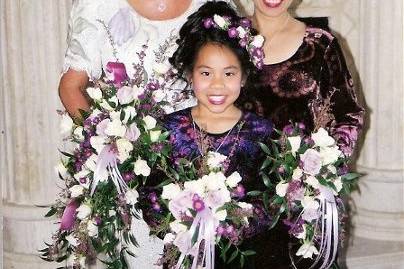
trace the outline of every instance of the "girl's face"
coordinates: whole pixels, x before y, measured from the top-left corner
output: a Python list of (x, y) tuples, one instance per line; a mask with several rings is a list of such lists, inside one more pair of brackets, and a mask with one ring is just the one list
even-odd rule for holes
[(236, 55), (227, 47), (218, 44), (208, 43), (199, 50), (190, 78), (193, 84), (194, 93), (198, 101), (198, 105), (200, 108), (207, 109), (209, 112), (217, 114), (229, 112), (234, 108), (234, 103), (240, 95), (240, 91), (243, 78), (243, 75), (240, 63)]
[(259, 12), (269, 17), (277, 17), (285, 13), (288, 9), (292, 2), (292, 0), (253, 0), (254, 2), (255, 12)]

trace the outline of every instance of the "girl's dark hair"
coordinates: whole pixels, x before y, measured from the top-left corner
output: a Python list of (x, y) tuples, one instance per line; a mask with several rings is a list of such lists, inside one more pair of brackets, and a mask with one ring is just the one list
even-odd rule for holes
[[(179, 38), (177, 41), (178, 47), (169, 61), (178, 71), (178, 76), (186, 81), (187, 81), (186, 75), (193, 70), (197, 55), (202, 47), (209, 43), (215, 43), (229, 48), (237, 57), (240, 63), (244, 75), (246, 79), (246, 84), (253, 81), (253, 78), (257, 70), (253, 63), (250, 60), (250, 56), (246, 49), (240, 46), (238, 37), (232, 38), (229, 37), (227, 31), (216, 27), (205, 28), (203, 23), (204, 19), (211, 18), (216, 14), (220, 16), (226, 16), (230, 18), (235, 27), (239, 26), (240, 17), (238, 16), (236, 12), (230, 5), (223, 1), (209, 1), (200, 7), (196, 12), (189, 16), (187, 20), (180, 30), (179, 33)], [(258, 32), (251, 27), (251, 33), (254, 35)]]

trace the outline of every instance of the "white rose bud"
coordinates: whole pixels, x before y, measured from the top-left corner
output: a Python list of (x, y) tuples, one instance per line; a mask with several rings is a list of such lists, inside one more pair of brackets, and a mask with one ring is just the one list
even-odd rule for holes
[(292, 177), (292, 179), (297, 180), (301, 178), (303, 174), (302, 168), (301, 170), (298, 166), (293, 172)]
[(109, 123), (108, 124), (106, 129), (105, 130), (105, 134), (107, 134), (109, 136), (124, 137), (126, 132), (126, 128), (122, 123), (120, 120), (114, 120)]
[(285, 183), (281, 182), (276, 185), (276, 194), (281, 197), (284, 197), (286, 194), (287, 189), (289, 185), (289, 183)]
[(78, 197), (82, 195), (83, 195), (84, 191), (84, 187), (80, 185), (76, 185), (72, 186), (69, 190), (71, 194), (71, 197), (74, 198)]
[(131, 106), (124, 108), (124, 112), (125, 116), (122, 122), (125, 124), (127, 124), (129, 120), (132, 120), (137, 114), (137, 112), (135, 108)]
[(246, 33), (245, 29), (243, 27), (239, 26), (237, 28), (238, 35), (240, 39), (244, 38), (244, 37)]
[(89, 220), (87, 223), (88, 236), (89, 235), (91, 237), (97, 237), (98, 235), (98, 226), (96, 225), (95, 224), (93, 220)]
[(220, 16), (215, 14), (213, 18), (214, 22), (221, 28), (224, 28), (226, 24), (226, 22), (224, 18)]
[(215, 216), (217, 220), (222, 221), (224, 221), (226, 219), (227, 215), (227, 211), (225, 210), (221, 210), (216, 212), (215, 211), (214, 216)]
[(335, 141), (328, 133), (324, 128), (320, 128), (317, 132), (312, 134), (311, 137), (313, 140), (316, 146), (323, 147), (327, 147), (331, 146), (335, 144)]
[(111, 106), (106, 100), (102, 100), (102, 103), (101, 101), (100, 106), (104, 109), (108, 111), (112, 111), (114, 110)]
[(81, 205), (80, 206), (80, 207), (76, 209), (77, 215), (77, 219), (78, 217), (81, 221), (82, 220), (86, 218), (90, 215), (92, 211), (91, 207), (87, 206), (89, 205), (83, 204)]
[(138, 99), (140, 95), (144, 94), (144, 89), (142, 88), (140, 88), (135, 85), (136, 86), (132, 86), (134, 87), (132, 88), (134, 96), (136, 100)]
[(166, 95), (163, 90), (158, 90), (154, 91), (152, 95), (153, 95), (153, 97), (154, 101), (158, 103), (162, 101), (163, 101), (166, 96)]
[(73, 127), (73, 121), (71, 117), (67, 114), (63, 114), (62, 117), (60, 124), (60, 132), (63, 136), (67, 136), (71, 134)]
[(231, 174), (226, 180), (226, 184), (231, 188), (233, 188), (237, 186), (237, 185), (242, 179), (239, 173), (237, 172), (235, 172)]
[(125, 138), (121, 138), (116, 141), (116, 144), (118, 152), (118, 157), (121, 162), (123, 162), (129, 158), (130, 157), (130, 153), (133, 149), (133, 146), (131, 142)]
[(261, 35), (256, 35), (256, 37), (255, 35), (251, 44), (253, 46), (258, 48), (262, 47), (262, 46), (264, 42), (264, 37)]
[(134, 99), (133, 89), (132, 88), (127, 86), (124, 86), (119, 89), (118, 89), (117, 93), (117, 97), (119, 101), (120, 104), (127, 104), (131, 103)]
[(131, 205), (135, 205), (138, 201), (139, 193), (135, 190), (130, 189), (126, 192), (125, 196), (127, 204)]
[(90, 143), (93, 148), (95, 149), (98, 154), (102, 151), (105, 146), (106, 142), (107, 142), (105, 137), (101, 136), (92, 136), (90, 139)]
[(114, 210), (109, 210), (108, 215), (111, 217), (116, 215), (116, 211)]
[(55, 171), (58, 175), (59, 173), (61, 177), (64, 178), (68, 175), (67, 170), (67, 169), (62, 161), (60, 161), (56, 167), (55, 165)]
[(170, 200), (176, 197), (181, 191), (180, 187), (177, 185), (173, 183), (171, 183), (169, 184), (164, 186), (163, 189), (161, 196), (161, 198), (165, 199)]
[(173, 233), (167, 233), (164, 238), (163, 240), (164, 244), (172, 244), (176, 237)]
[(74, 135), (79, 141), (83, 141), (84, 140), (83, 129), (84, 131), (83, 127), (79, 126), (77, 127), (76, 127), (74, 131)]
[(145, 124), (146, 129), (149, 130), (155, 128), (157, 123), (156, 119), (154, 119), (154, 118), (150, 116), (147, 116), (143, 118), (143, 120)]
[(176, 220), (174, 221), (169, 224), (170, 228), (174, 233), (178, 234), (178, 233), (187, 231), (187, 226), (179, 222), (181, 221), (178, 220)]
[(137, 175), (141, 175), (146, 176), (146, 177), (150, 175), (151, 169), (148, 165), (146, 161), (141, 159), (137, 159), (134, 165), (134, 173)]
[(69, 244), (76, 247), (77, 245), (78, 247), (78, 241), (76, 237), (75, 238), (73, 234), (69, 234), (69, 235), (64, 238), (69, 242)]
[(84, 164), (87, 169), (89, 169), (89, 170), (94, 172), (95, 171), (98, 158), (98, 155), (94, 154), (92, 154), (86, 161)]
[(293, 137), (289, 137), (287, 138), (291, 146), (291, 151), (294, 156), (296, 152), (297, 152), (300, 147), (301, 141), (301, 137), (299, 136), (295, 136)]
[(98, 88), (97, 88), (90, 87), (86, 89), (87, 92), (90, 98), (97, 101), (102, 99), (102, 93), (100, 89)]
[(150, 131), (150, 137), (152, 143), (153, 141), (153, 143), (158, 141), (161, 134), (161, 130), (157, 130), (155, 131)]

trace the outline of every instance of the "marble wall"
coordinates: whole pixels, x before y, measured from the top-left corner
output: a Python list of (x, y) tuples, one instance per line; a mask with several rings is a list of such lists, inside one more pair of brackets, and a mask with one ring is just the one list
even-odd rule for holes
[[(57, 87), (60, 74), (67, 30), (67, 21), (71, 4), (71, 0), (0, 0), (1, 23), (0, 34), (1, 57), (0, 127), (0, 165), (2, 188), (3, 268), (53, 268), (50, 264), (44, 263), (38, 258), (36, 250), (42, 247), (44, 241), (49, 240), (50, 231), (55, 228), (51, 221), (41, 218), (46, 210), (36, 206), (50, 204), (54, 199), (57, 188), (53, 167), (57, 160), (57, 148), (60, 144), (56, 110), (61, 107), (57, 94)], [(365, 174), (361, 182), (361, 190), (353, 196), (353, 215), (354, 235), (362, 238), (404, 242), (404, 213), (403, 150), (404, 124), (403, 55), (403, 0), (380, 1), (376, 0), (297, 0), (296, 15), (301, 16), (329, 16), (330, 25), (339, 38), (361, 95), (366, 102), (368, 113), (366, 128), (357, 159), (357, 170)]]

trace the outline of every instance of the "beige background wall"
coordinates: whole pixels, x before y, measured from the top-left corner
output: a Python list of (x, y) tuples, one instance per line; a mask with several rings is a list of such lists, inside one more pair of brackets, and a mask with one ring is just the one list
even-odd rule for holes
[[(60, 143), (56, 110), (61, 107), (56, 93), (65, 45), (68, 15), (71, 5), (71, 0), (0, 0), (1, 24), (0, 32), (1, 64), (0, 81), (1, 85), (0, 100), (0, 167), (2, 187), (2, 244), (3, 255), (1, 261), (5, 268), (54, 268), (48, 264), (43, 264), (35, 251), (43, 246), (43, 242), (49, 239), (50, 231), (56, 227), (41, 217), (45, 211), (34, 205), (49, 205), (55, 198), (57, 179), (52, 171), (58, 155), (57, 148)], [(366, 174), (361, 181), (361, 192), (354, 195), (353, 235), (350, 239), (347, 251), (346, 263), (349, 269), (361, 268), (380, 269), (404, 268), (404, 182), (403, 137), (404, 133), (403, 44), (403, 0), (299, 0), (296, 14), (300, 16), (330, 16), (330, 25), (340, 39), (358, 87), (365, 99), (368, 110), (367, 128), (357, 162), (358, 170)], [(148, 268), (147, 259), (140, 260), (139, 267)], [(148, 256), (146, 249), (141, 255)]]

